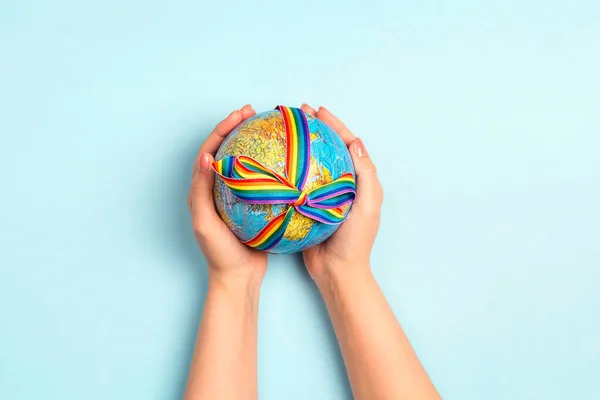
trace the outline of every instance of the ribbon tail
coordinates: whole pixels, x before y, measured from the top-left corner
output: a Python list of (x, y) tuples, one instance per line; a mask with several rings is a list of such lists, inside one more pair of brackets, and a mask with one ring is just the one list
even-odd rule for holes
[(226, 157), (213, 163), (213, 169), (233, 193), (236, 197), (245, 202), (252, 204), (291, 204), (295, 202), (301, 192), (292, 186), (287, 180), (276, 173), (263, 166), (259, 162), (249, 157), (241, 156), (239, 157)]
[(313, 190), (308, 193), (308, 204), (315, 207), (322, 208), (333, 208), (342, 206), (351, 202), (355, 199), (356, 193), (354, 176), (350, 173), (346, 173), (334, 181), (319, 187)]
[(249, 240), (244, 242), (245, 244), (258, 250), (267, 251), (271, 250), (279, 244), (283, 237), (288, 225), (294, 211), (294, 207), (289, 207), (286, 211), (273, 218), (256, 236)]
[(301, 204), (297, 204), (295, 207), (301, 214), (325, 224), (336, 225), (344, 221), (346, 218), (343, 207), (353, 202), (356, 195), (354, 178), (352, 174), (348, 173), (343, 175), (334, 181), (315, 189), (308, 193), (306, 201)]

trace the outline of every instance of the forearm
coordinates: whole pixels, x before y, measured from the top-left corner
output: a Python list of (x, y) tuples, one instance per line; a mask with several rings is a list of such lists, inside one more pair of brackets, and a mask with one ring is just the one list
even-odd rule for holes
[(192, 361), (186, 390), (185, 399), (257, 399), (257, 324), (260, 284), (241, 282), (225, 282), (210, 278), (209, 286)]
[(369, 269), (365, 266), (344, 266), (343, 268), (328, 270), (317, 282), (329, 312), (341, 349), (349, 376), (355, 398), (359, 400), (364, 399), (438, 399), (439, 396), (422, 367), (409, 342)]

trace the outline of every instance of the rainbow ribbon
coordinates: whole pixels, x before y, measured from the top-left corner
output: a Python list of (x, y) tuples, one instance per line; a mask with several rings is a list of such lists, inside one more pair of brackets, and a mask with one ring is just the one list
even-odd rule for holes
[(229, 156), (213, 163), (213, 168), (223, 181), (240, 200), (252, 204), (288, 204), (287, 209), (275, 217), (253, 238), (243, 243), (260, 250), (269, 251), (279, 244), (283, 237), (294, 210), (308, 217), (325, 224), (339, 224), (345, 220), (342, 206), (349, 204), (355, 199), (355, 181), (352, 173), (347, 173), (333, 181), (310, 191), (304, 190), (308, 176), (310, 164), (310, 132), (305, 114), (301, 109), (282, 106), (276, 108), (282, 113), (286, 135), (286, 165), (285, 176), (281, 176), (250, 157), (244, 156)]

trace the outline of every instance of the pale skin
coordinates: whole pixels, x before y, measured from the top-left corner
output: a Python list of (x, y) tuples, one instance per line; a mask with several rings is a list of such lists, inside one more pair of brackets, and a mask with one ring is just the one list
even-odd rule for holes
[[(359, 400), (441, 399), (423, 368), (373, 276), (370, 265), (370, 253), (378, 231), (383, 192), (375, 167), (361, 140), (355, 137), (345, 125), (323, 106), (316, 110), (304, 103), (301, 109), (325, 122), (336, 131), (348, 147), (356, 169), (357, 195), (349, 217), (329, 240), (303, 252), (306, 268), (321, 293), (333, 325), (345, 363), (354, 397)], [(230, 131), (242, 121), (256, 114), (251, 106), (247, 105), (232, 113), (215, 128), (200, 149), (193, 168), (193, 179), (188, 200), (195, 235), (208, 264), (208, 289), (185, 394), (185, 399), (257, 399), (257, 323), (260, 288), (267, 268), (267, 255), (242, 244), (221, 220), (215, 211), (212, 194), (214, 175), (210, 167), (219, 146)]]

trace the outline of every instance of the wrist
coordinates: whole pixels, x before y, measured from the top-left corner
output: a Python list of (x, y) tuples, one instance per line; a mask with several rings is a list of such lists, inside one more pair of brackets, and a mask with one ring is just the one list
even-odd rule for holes
[(248, 296), (251, 298), (258, 298), (263, 278), (262, 274), (243, 271), (223, 271), (213, 270), (209, 268), (208, 277), (208, 284), (209, 290), (217, 290), (232, 295), (241, 295)]
[(315, 272), (311, 274), (316, 285), (321, 291), (331, 287), (341, 285), (343, 286), (348, 285), (354, 282), (372, 278), (372, 275), (369, 261), (365, 260), (361, 261), (352, 262), (338, 262), (325, 264), (315, 269)]

